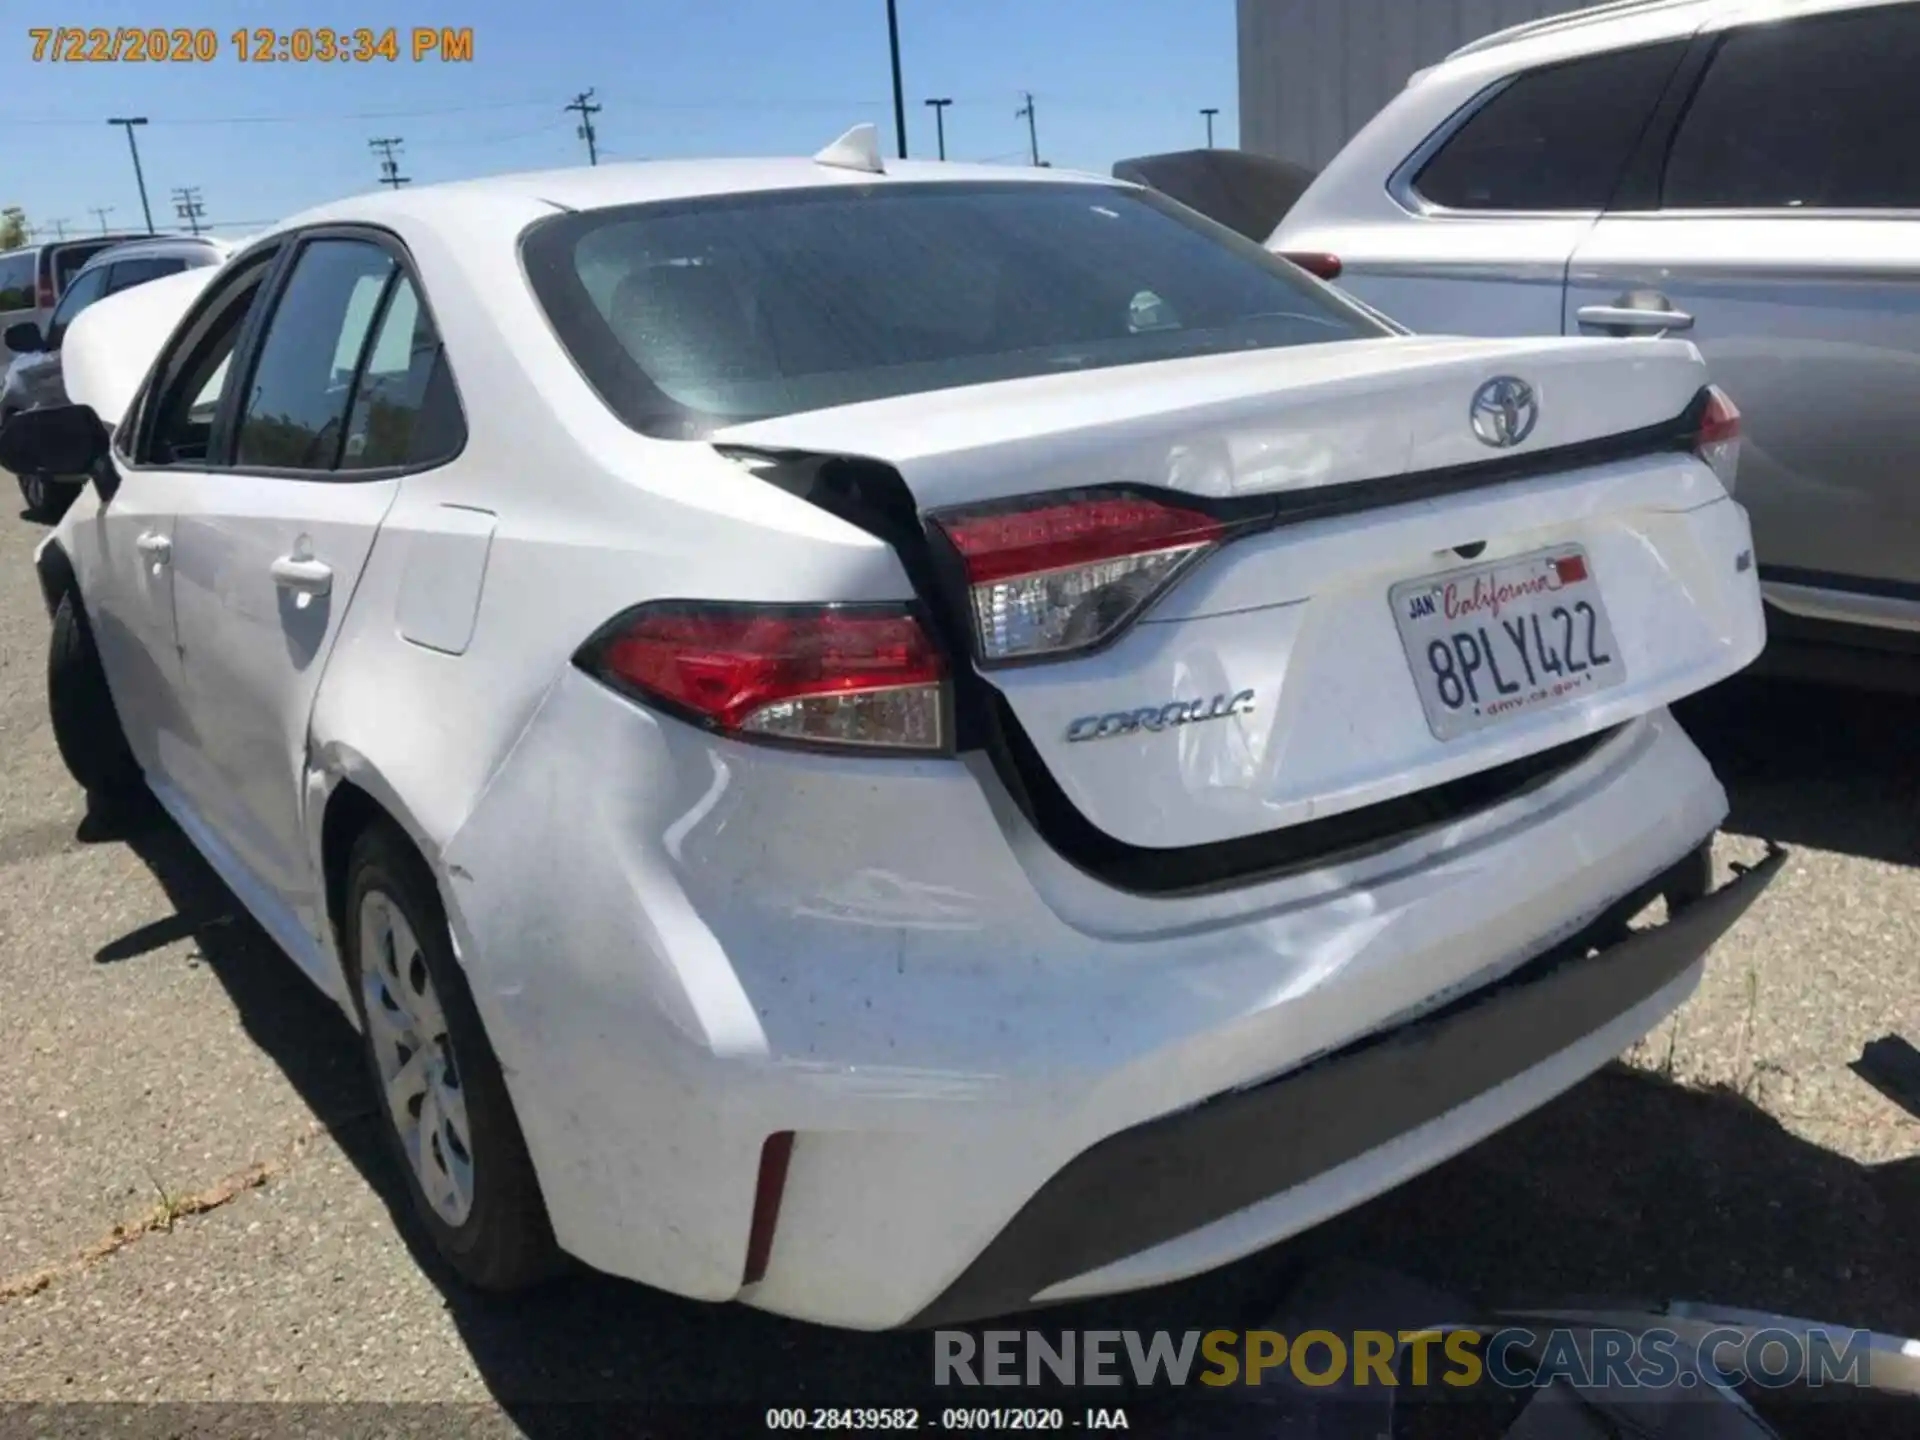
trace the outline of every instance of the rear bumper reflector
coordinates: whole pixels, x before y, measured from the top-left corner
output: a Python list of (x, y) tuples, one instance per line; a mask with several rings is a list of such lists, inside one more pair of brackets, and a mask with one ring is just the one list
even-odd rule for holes
[(784, 1131), (771, 1134), (763, 1141), (742, 1281), (743, 1288), (764, 1279), (770, 1258), (794, 1140), (794, 1132)]

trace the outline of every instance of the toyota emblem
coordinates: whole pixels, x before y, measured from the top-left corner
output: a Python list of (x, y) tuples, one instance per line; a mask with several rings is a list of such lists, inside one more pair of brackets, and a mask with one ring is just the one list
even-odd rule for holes
[(1528, 383), (1513, 376), (1501, 376), (1486, 382), (1475, 392), (1470, 407), (1470, 422), (1475, 435), (1486, 445), (1497, 448), (1507, 448), (1520, 444), (1531, 434), (1538, 420), (1538, 403), (1534, 388)]

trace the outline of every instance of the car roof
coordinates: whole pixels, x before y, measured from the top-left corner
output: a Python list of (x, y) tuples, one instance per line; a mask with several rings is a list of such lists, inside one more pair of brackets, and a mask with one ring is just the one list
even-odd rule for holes
[(143, 236), (129, 241), (116, 241), (92, 256), (81, 267), (82, 271), (101, 265), (142, 256), (168, 256), (190, 251), (210, 251), (217, 255), (224, 255), (232, 249), (228, 243), (211, 236)]
[(6, 259), (28, 254), (37, 254), (77, 245), (99, 244), (118, 245), (131, 241), (152, 239), (146, 232), (110, 232), (104, 235), (77, 234), (58, 239), (37, 241), (8, 250), (0, 251), (0, 259)]
[(1018, 182), (1132, 187), (1107, 176), (1047, 167), (1020, 167), (888, 160), (883, 174), (800, 158), (752, 158), (635, 161), (504, 175), (363, 194), (311, 209), (284, 220), (275, 231), (326, 223), (410, 221), (432, 224), (459, 223), (477, 211), (516, 207), (532, 213), (593, 210), (642, 203), (820, 187), (857, 188), (907, 183)]
[(1567, 55), (1606, 50), (1622, 44), (1637, 44), (1682, 37), (1719, 22), (1753, 22), (1900, 2), (1896, 0), (1611, 0), (1605, 3), (1525, 22), (1481, 37), (1451, 52), (1439, 65), (1535, 42)]

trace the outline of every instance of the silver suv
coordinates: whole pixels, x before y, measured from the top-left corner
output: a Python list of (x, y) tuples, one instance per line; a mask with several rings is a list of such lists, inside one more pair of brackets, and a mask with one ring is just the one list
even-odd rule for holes
[[(14, 355), (0, 379), (0, 427), (20, 411), (67, 403), (60, 349), (66, 330), (82, 311), (106, 296), (188, 269), (217, 266), (231, 253), (232, 245), (209, 237), (176, 236), (141, 239), (100, 248), (74, 273), (45, 321), (17, 320), (0, 333), (0, 339)], [(37, 519), (56, 519), (84, 482), (70, 478), (27, 473), (17, 477), (28, 514)]]
[(1418, 331), (1481, 334), (1680, 335), (1695, 342), (1745, 417), (1740, 499), (1750, 510), (1769, 610), (1771, 667), (1836, 678), (1910, 685), (1920, 669), (1895, 658), (1920, 655), (1920, 4), (1844, 0), (1633, 0), (1501, 31), (1422, 71), (1325, 169), (1267, 242)]

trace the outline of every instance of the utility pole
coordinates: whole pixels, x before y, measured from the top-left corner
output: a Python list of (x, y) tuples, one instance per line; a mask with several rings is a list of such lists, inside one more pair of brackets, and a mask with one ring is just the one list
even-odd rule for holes
[(65, 228), (66, 222), (64, 218), (56, 218), (47, 222), (54, 227), (56, 239), (61, 240), (66, 239)]
[(1037, 139), (1037, 125), (1033, 92), (1023, 92), (1025, 103), (1016, 113), (1016, 119), (1023, 118), (1027, 120), (1029, 129), (1031, 162), (1036, 167), (1041, 165)]
[(369, 148), (380, 152), (382, 156), (381, 167), (382, 177), (380, 182), (396, 190), (406, 183), (410, 183), (411, 177), (401, 176), (395, 153), (403, 147), (403, 137), (383, 137), (369, 140)]
[(576, 95), (572, 103), (563, 107), (563, 111), (580, 113), (581, 119), (576, 129), (577, 136), (585, 140), (588, 150), (590, 166), (597, 166), (597, 153), (596, 134), (591, 116), (601, 111), (602, 105), (591, 102), (595, 91), (591, 88)]
[(1219, 111), (1217, 107), (1205, 107), (1199, 111), (1205, 119), (1207, 140), (1207, 148), (1214, 148), (1214, 117), (1218, 115)]
[(113, 117), (107, 123), (125, 128), (134, 167), (148, 233), (155, 233), (134, 132), (135, 126), (145, 126), (148, 122), (147, 117)]
[(90, 213), (94, 214), (99, 223), (101, 232), (104, 236), (108, 231), (106, 216), (116, 208), (107, 205), (106, 207), (89, 207)]
[(947, 158), (944, 139), (944, 109), (953, 103), (950, 98), (930, 98), (924, 101), (926, 106), (932, 108), (935, 113), (938, 143), (938, 158), (943, 161)]
[(898, 158), (906, 159), (908, 154), (896, 0), (887, 0), (887, 9)]
[(200, 186), (176, 187), (172, 192), (176, 214), (187, 223), (191, 233), (196, 236), (201, 233), (200, 220), (204, 215), (204, 207), (200, 199)]

